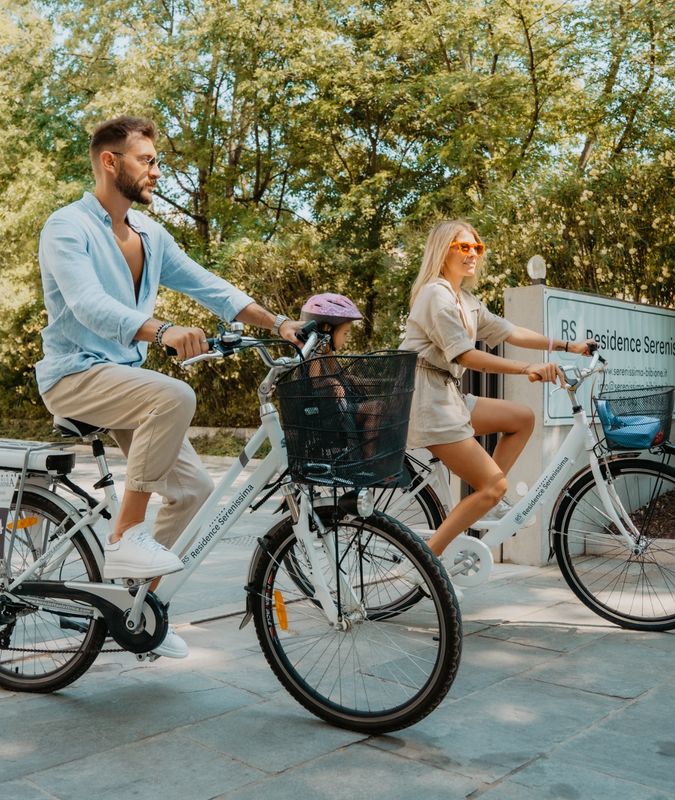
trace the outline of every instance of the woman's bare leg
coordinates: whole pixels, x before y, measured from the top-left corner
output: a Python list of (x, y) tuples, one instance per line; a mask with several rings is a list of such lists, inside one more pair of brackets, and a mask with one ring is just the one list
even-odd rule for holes
[(506, 492), (507, 484), (503, 471), (500, 467), (472, 437), (457, 443), (435, 445), (427, 448), (444, 463), (448, 469), (470, 485), (475, 491), (456, 505), (428, 542), (429, 548), (439, 556), (453, 539), (496, 505)]
[(471, 423), (474, 428), (476, 435), (485, 435), (495, 433), (501, 433), (499, 440), (492, 457), (503, 473), (507, 474), (524, 448), (533, 430), (535, 419), (533, 411), (528, 407), (521, 404), (496, 399), (478, 398), (471, 415)]

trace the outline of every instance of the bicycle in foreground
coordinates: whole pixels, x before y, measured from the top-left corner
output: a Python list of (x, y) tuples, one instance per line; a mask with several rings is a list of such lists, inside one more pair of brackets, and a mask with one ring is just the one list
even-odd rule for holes
[[(455, 678), (461, 651), (461, 624), (455, 596), (441, 564), (414, 534), (390, 517), (373, 511), (370, 490), (343, 492), (333, 505), (314, 510), (312, 485), (294, 483), (288, 476), (280, 486), (291, 510), (259, 540), (248, 569), (245, 625), (252, 616), (261, 650), (284, 688), (310, 712), (333, 724), (365, 733), (383, 733), (412, 725), (431, 712), (445, 696)], [(155, 593), (149, 591), (149, 581), (103, 582), (102, 577), (103, 551), (93, 526), (103, 518), (114, 518), (118, 504), (98, 430), (73, 420), (60, 419), (61, 427), (91, 442), (101, 478), (94, 487), (103, 490), (103, 500), (94, 499), (70, 480), (75, 454), (36, 443), (0, 443), (0, 478), (14, 480), (5, 526), (0, 521), (0, 688), (44, 693), (68, 686), (91, 666), (109, 636), (123, 649), (147, 659), (167, 634), (169, 602), (246, 510), (268, 494), (276, 476), (285, 472), (288, 464), (284, 435), (272, 395), (281, 377), (312, 354), (320, 337), (312, 332), (298, 356), (273, 358), (263, 341), (225, 330), (210, 342), (211, 352), (183, 362), (215, 361), (252, 347), (270, 369), (259, 388), (261, 425), (172, 548), (183, 559), (183, 571), (163, 577)], [(402, 561), (414, 572), (423, 596), (403, 613), (391, 604), (408, 586), (399, 574)], [(272, 445), (269, 453), (235, 490), (234, 483), (266, 439)], [(63, 496), (63, 490), (73, 493), (73, 502)]]
[[(573, 426), (535, 484), (502, 519), (481, 524), (480, 536), (461, 534), (445, 550), (442, 558), (453, 584), (463, 588), (479, 587), (489, 579), (493, 565), (492, 548), (506, 541), (528, 523), (545, 501), (556, 497), (549, 523), (550, 557), (554, 556), (565, 580), (578, 599), (602, 618), (625, 628), (652, 631), (675, 629), (675, 468), (669, 463), (675, 448), (668, 440), (673, 410), (673, 386), (601, 393), (594, 401), (605, 437), (599, 439), (576, 395), (583, 382), (605, 370), (606, 363), (596, 351), (588, 368), (566, 367), (567, 392), (573, 411)], [(399, 519), (426, 540), (441, 523), (452, 505), (446, 469), (436, 458), (427, 463), (408, 454), (404, 463), (410, 479), (409, 488), (375, 491), (376, 508)], [(408, 593), (401, 596), (401, 605), (410, 605), (418, 594), (411, 574)], [(586, 453), (589, 464), (579, 470), (577, 465)]]

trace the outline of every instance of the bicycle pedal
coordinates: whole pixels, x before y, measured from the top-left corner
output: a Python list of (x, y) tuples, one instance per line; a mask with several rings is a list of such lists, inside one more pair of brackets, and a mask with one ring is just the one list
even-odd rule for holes
[(152, 663), (162, 656), (155, 653), (149, 652), (139, 653), (135, 654), (138, 662), (148, 661)]

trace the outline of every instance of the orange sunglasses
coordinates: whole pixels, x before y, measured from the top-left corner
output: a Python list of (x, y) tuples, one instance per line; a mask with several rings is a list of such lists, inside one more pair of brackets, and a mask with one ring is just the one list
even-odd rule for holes
[(464, 254), (469, 254), (472, 249), (476, 252), (477, 256), (482, 256), (486, 249), (484, 244), (479, 242), (478, 243), (468, 242), (454, 242), (449, 245), (450, 248), (457, 248)]

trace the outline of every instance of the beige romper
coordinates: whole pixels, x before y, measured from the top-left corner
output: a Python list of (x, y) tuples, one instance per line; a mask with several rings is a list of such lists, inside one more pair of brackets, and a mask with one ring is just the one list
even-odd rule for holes
[(408, 448), (458, 442), (472, 437), (474, 433), (470, 419), (476, 397), (461, 394), (458, 384), (465, 370), (454, 360), (461, 354), (473, 349), (477, 340), (485, 341), (491, 348), (501, 343), (513, 332), (514, 325), (489, 311), (483, 303), (465, 290), (460, 291), (464, 315), (460, 311), (454, 291), (448, 281), (439, 278), (423, 287), (416, 298), (406, 324), (406, 332), (399, 349), (412, 350), (419, 354), (407, 441)]

